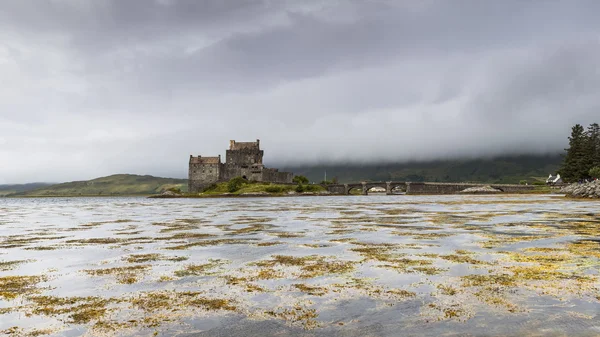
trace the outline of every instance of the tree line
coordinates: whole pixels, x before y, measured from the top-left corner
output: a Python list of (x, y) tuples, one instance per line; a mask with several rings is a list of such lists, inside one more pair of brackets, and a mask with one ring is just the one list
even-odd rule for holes
[(564, 181), (569, 182), (573, 182), (591, 178), (600, 178), (600, 127), (598, 123), (593, 123), (588, 126), (587, 130), (580, 124), (573, 125), (571, 135), (569, 138), (569, 147), (565, 149), (566, 153), (564, 157), (562, 165), (559, 171)]

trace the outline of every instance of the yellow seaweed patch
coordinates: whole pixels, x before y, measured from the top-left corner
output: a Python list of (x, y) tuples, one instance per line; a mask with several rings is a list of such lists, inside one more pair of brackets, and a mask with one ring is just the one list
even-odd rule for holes
[(275, 236), (281, 238), (293, 238), (304, 237), (305, 235), (305, 233), (299, 232), (269, 232), (269, 235)]
[(156, 253), (152, 253), (148, 254), (133, 254), (128, 256), (123, 259), (130, 263), (143, 263), (155, 261), (172, 261), (177, 262), (184, 261), (188, 259), (188, 257), (171, 257)]
[(111, 298), (91, 297), (65, 297), (43, 296), (36, 296), (27, 298), (34, 304), (31, 310), (31, 314), (50, 316), (66, 315), (66, 322), (74, 324), (84, 324), (101, 319), (109, 312), (109, 304), (119, 303), (121, 300)]
[(270, 241), (266, 242), (262, 242), (255, 244), (260, 247), (271, 246), (284, 244), (284, 242), (278, 241)]
[(447, 285), (443, 284), (438, 284), (437, 287), (440, 291), (441, 294), (449, 296), (453, 296), (457, 294), (459, 291), (457, 289)]
[(255, 233), (259, 232), (264, 231), (274, 226), (270, 225), (267, 225), (258, 223), (259, 224), (251, 224), (248, 226), (243, 228), (232, 230), (231, 229), (230, 234), (236, 235), (247, 234)]
[(185, 244), (174, 246), (166, 247), (163, 249), (172, 250), (183, 250), (194, 247), (200, 247), (213, 246), (231, 244), (247, 244), (251, 243), (254, 239), (215, 239), (213, 240), (203, 240)]
[(425, 266), (417, 266), (419, 267), (414, 267), (410, 270), (414, 271), (428, 275), (435, 275), (443, 273), (449, 270), (446, 268), (431, 267)]
[(328, 289), (323, 287), (316, 286), (312, 286), (305, 284), (293, 284), (293, 288), (294, 287), (300, 291), (314, 296), (322, 296), (328, 293)]
[(290, 308), (279, 308), (275, 310), (266, 311), (265, 314), (274, 317), (281, 319), (293, 325), (301, 325), (305, 330), (316, 329), (319, 325), (317, 319), (318, 315), (315, 308), (308, 308), (305, 306), (297, 304)]
[(397, 215), (408, 214), (417, 213), (421, 212), (417, 209), (413, 208), (408, 208), (404, 209), (382, 209), (379, 211), (387, 215)]
[(181, 233), (176, 233), (168, 236), (158, 237), (154, 238), (154, 240), (163, 241), (175, 240), (190, 239), (203, 239), (216, 236), (213, 234), (205, 233), (183, 232), (179, 232)]
[(149, 265), (136, 265), (134, 266), (129, 266), (109, 268), (99, 269), (94, 269), (84, 270), (82, 271), (92, 276), (108, 276), (106, 275), (114, 276), (117, 282), (123, 284), (130, 284), (138, 282), (140, 277), (152, 267)]
[(208, 276), (217, 274), (217, 271), (210, 271), (216, 268), (224, 265), (231, 262), (225, 260), (215, 259), (210, 259), (209, 263), (203, 264), (192, 264), (186, 265), (184, 269), (175, 271), (175, 275), (179, 277), (192, 276)]
[(437, 319), (441, 320), (446, 319), (450, 319), (465, 320), (470, 317), (471, 314), (464, 309), (461, 305), (457, 303), (446, 306), (443, 306), (439, 304), (433, 303), (429, 303), (428, 307), (441, 313), (441, 316)]
[(300, 267), (301, 272), (299, 277), (304, 278), (311, 278), (325, 275), (334, 274), (345, 273), (353, 270), (355, 262), (353, 261), (327, 260), (324, 256), (314, 255), (297, 257), (293, 256), (278, 255), (274, 255), (271, 260), (265, 260), (256, 262), (252, 264), (261, 267), (273, 267), (277, 265), (292, 266)]
[(8, 276), (0, 277), (0, 298), (4, 298), (6, 300), (11, 300), (19, 296), (23, 295), (27, 295), (40, 291), (37, 287), (38, 283), (47, 281), (47, 277), (43, 275), (37, 275), (33, 276)]
[(500, 286), (513, 287), (518, 286), (514, 279), (512, 275), (506, 274), (492, 274), (484, 275), (476, 274), (472, 274), (461, 277), (463, 282), (463, 286), (469, 286), (467, 287), (476, 286)]
[(474, 266), (479, 265), (490, 265), (490, 263), (488, 262), (483, 261), (475, 259), (467, 255), (463, 254), (449, 254), (447, 255), (439, 255), (439, 258), (456, 263), (464, 263), (469, 264)]
[(0, 261), (0, 271), (5, 271), (12, 270), (21, 264), (31, 262), (35, 260), (14, 260), (12, 261)]
[(567, 249), (574, 254), (578, 254), (585, 257), (594, 257), (600, 260), (600, 242), (596, 241), (586, 240), (579, 241), (573, 242), (567, 245)]
[(251, 282), (252, 281), (256, 280), (257, 278), (240, 277), (230, 276), (225, 276), (226, 284), (231, 285), (240, 286), (244, 288), (246, 292), (252, 293), (253, 292), (263, 292), (267, 291), (263, 288)]
[(36, 337), (56, 333), (56, 329), (37, 329), (35, 328), (28, 330), (15, 326), (4, 330), (0, 330), (0, 334), (8, 336), (21, 337)]
[(235, 306), (229, 299), (215, 298), (210, 298), (203, 296), (201, 292), (187, 292), (165, 291), (155, 291), (153, 292), (142, 292), (137, 296), (130, 299), (130, 303), (137, 308), (148, 312), (165, 311), (176, 311), (184, 309), (187, 307), (195, 307), (210, 311), (222, 310), (229, 311), (237, 310)]

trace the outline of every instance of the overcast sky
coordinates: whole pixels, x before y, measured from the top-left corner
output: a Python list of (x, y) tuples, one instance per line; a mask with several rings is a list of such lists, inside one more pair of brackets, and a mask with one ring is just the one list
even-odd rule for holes
[(351, 160), (357, 162), (398, 161), (514, 153), (546, 153), (564, 149), (572, 124), (600, 122), (600, 1), (545, 1), (445, 0), (441, 1), (231, 0), (0, 0), (0, 184), (88, 179), (115, 173), (136, 173), (185, 178), (190, 154), (224, 155), (230, 139), (249, 142), (260, 137), (266, 163), (274, 166)]

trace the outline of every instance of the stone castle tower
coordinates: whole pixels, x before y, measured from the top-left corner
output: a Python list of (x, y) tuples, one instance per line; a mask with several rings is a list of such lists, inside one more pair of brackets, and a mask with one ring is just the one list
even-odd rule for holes
[(288, 172), (279, 172), (278, 169), (272, 169), (264, 167), (263, 162), (264, 151), (260, 149), (260, 139), (255, 142), (237, 142), (231, 139), (229, 148), (226, 152), (226, 158), (224, 163), (221, 163), (221, 156), (213, 157), (206, 157), (190, 155), (189, 163), (188, 186), (190, 193), (197, 193), (206, 187), (214, 183), (227, 181), (235, 177), (242, 177), (250, 181), (256, 181), (280, 183), (292, 183), (293, 174)]

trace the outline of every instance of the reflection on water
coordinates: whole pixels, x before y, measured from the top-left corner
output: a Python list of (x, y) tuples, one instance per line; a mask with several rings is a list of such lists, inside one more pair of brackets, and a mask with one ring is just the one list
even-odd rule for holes
[(351, 196), (343, 197), (314, 197), (219, 199), (76, 198), (70, 199), (0, 199), (0, 333), (17, 336), (144, 335), (220, 336), (245, 335), (352, 336), (443, 335), (600, 335), (600, 203), (546, 196)]

